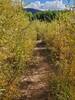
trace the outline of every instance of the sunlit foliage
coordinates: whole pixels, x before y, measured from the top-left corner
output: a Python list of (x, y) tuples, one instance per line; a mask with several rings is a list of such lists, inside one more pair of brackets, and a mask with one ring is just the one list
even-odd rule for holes
[[(50, 22), (44, 21), (41, 22), (36, 20), (32, 21), (29, 21), (28, 14), (25, 13), (22, 9), (20, 5), (16, 5), (16, 6), (11, 3), (10, 0), (0, 0), (0, 100), (12, 100), (14, 97), (19, 96), (20, 96), (20, 93), (17, 87), (19, 84), (20, 78), (25, 71), (28, 65), (27, 65), (29, 60), (31, 59), (33, 52), (33, 48), (35, 47), (36, 43), (37, 36), (45, 42), (46, 42), (46, 46), (48, 50), (48, 60), (52, 69), (54, 73), (52, 77), (52, 80), (49, 80), (50, 90), (51, 95), (53, 96), (54, 100), (75, 100), (75, 12), (62, 11), (58, 14), (57, 18), (53, 17), (56, 18)], [(31, 19), (32, 14), (30, 12), (29, 16)]]
[(22, 9), (19, 5), (17, 6), (12, 5), (12, 2), (11, 4), (10, 0), (2, 0), (2, 1), (0, 0), (0, 90), (1, 88), (0, 93), (0, 99), (3, 100), (9, 100), (9, 99), (11, 100), (13, 96), (15, 96), (19, 95), (19, 89), (17, 93), (17, 86), (19, 83), (19, 79), (23, 72), (24, 70), (25, 72), (26, 66), (27, 68), (26, 62), (31, 58), (33, 49), (35, 45), (36, 35), (36, 33), (31, 26), (33, 26), (29, 21), (26, 14), (22, 11)]
[[(50, 50), (50, 56), (49, 54), (50, 63), (54, 64), (53, 65), (53, 68), (55, 71), (57, 77), (60, 77), (59, 82), (62, 78), (62, 80), (66, 78), (66, 81), (69, 80), (68, 82), (68, 86), (70, 83), (70, 88), (73, 87), (74, 87), (74, 82), (75, 78), (74, 80), (75, 74), (75, 67), (74, 69), (75, 63), (75, 20), (74, 22), (75, 13), (73, 12), (65, 12), (63, 13), (64, 12), (60, 13), (58, 20), (54, 21), (51, 23), (47, 25), (47, 31), (48, 32), (44, 33), (44, 38), (47, 44), (48, 49)], [(59, 97), (56, 96), (57, 99), (55, 100), (66, 100), (70, 99), (66, 97), (69, 96), (70, 96), (70, 95), (64, 94), (68, 96), (60, 98), (61, 95), (59, 95)], [(75, 94), (72, 92), (71, 94), (72, 88), (71, 91), (69, 89), (68, 93), (69, 91), (71, 95), (72, 96), (74, 96)], [(58, 80), (55, 84), (60, 84), (62, 83), (60, 82), (58, 83)], [(74, 100), (75, 98), (75, 97), (72, 97), (71, 98), (71, 100)], [(66, 87), (64, 86), (65, 91), (66, 91)], [(62, 84), (63, 86), (64, 84), (64, 83)], [(59, 92), (60, 94), (60, 89)]]
[[(54, 93), (53, 96), (55, 99), (53, 100), (70, 100), (68, 99), (74, 100), (75, 98), (74, 94), (75, 90), (75, 85), (74, 87), (75, 81), (74, 83), (75, 79), (75, 50), (75, 18), (74, 20), (75, 16), (75, 12), (63, 11), (62, 11), (58, 14), (58, 18), (57, 16), (56, 20), (52, 21), (51, 23), (47, 22), (41, 22), (37, 21), (36, 24), (36, 30), (41, 38), (42, 39), (46, 42), (46, 45), (48, 49), (48, 60), (50, 63), (52, 67), (53, 71), (55, 74), (54, 78), (52, 79), (54, 80), (50, 80), (50, 83), (49, 83), (51, 87), (50, 90), (52, 87), (52, 93)], [(61, 93), (62, 91), (62, 95)]]

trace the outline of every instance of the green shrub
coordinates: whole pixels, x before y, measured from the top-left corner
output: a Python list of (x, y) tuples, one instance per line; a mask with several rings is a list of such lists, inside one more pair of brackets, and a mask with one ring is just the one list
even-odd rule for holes
[(70, 90), (70, 86), (68, 81), (66, 80), (61, 80), (56, 78), (56, 79), (51, 80), (49, 84), (50, 84), (50, 93), (52, 94), (50, 94), (54, 99), (52, 100), (71, 100)]

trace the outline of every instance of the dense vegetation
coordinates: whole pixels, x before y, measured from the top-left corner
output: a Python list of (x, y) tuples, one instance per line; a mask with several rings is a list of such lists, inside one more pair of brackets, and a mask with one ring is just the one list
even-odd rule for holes
[(31, 21), (32, 20), (37, 20), (50, 22), (56, 18), (58, 17), (58, 13), (61, 11), (40, 11), (38, 12), (33, 14), (30, 12), (29, 11), (28, 15)]
[(51, 22), (53, 20), (57, 17), (57, 12), (55, 11), (41, 11), (43, 12), (39, 12), (33, 15), (35, 16), (32, 17), (33, 21), (35, 19), (37, 19), (41, 21), (47, 21)]
[(24, 14), (24, 13), (19, 5), (15, 7), (10, 4), (12, 3), (8, 0), (4, 0), (0, 1), (0, 100), (11, 100), (13, 95), (17, 96), (19, 93), (19, 89), (18, 91), (16, 87), (19, 83), (19, 79), (20, 77), (23, 73), (24, 70), (24, 73), (27, 66), (27, 63), (31, 57), (33, 52), (32, 52), (35, 45), (36, 36), (36, 32), (33, 29), (33, 24), (31, 28), (30, 24), (31, 24), (28, 19), (26, 14)]
[(42, 21), (49, 22), (50, 22), (56, 19), (59, 20), (59, 18), (60, 14), (64, 14), (68, 12), (67, 10), (62, 11), (62, 10), (57, 11), (53, 11), (47, 10), (49, 11), (40, 11), (35, 13), (29, 12), (27, 12), (27, 14), (29, 18), (30, 21), (38, 20), (39, 21), (44, 22)]
[[(69, 87), (73, 84), (71, 84), (74, 80), (74, 76), (70, 75), (75, 73), (72, 71), (74, 70), (75, 58), (75, 37), (74, 28), (75, 28), (73, 20), (72, 22), (73, 18), (75, 15), (73, 15), (73, 17), (71, 12), (69, 13), (61, 14), (59, 20), (51, 23), (47, 31), (48, 31), (46, 35), (45, 33), (45, 40), (49, 49), (50, 49), (50, 57), (49, 57), (51, 62), (53, 65), (53, 66), (55, 69), (57, 76), (58, 78), (59, 76), (59, 81), (57, 78), (56, 83), (54, 80), (54, 87), (57, 89), (54, 89), (54, 90), (56, 94), (54, 95), (57, 100), (67, 100), (72, 99), (70, 89), (72, 87)], [(73, 79), (73, 80), (69, 80), (72, 79)], [(65, 88), (65, 92), (64, 90)], [(61, 93), (62, 91), (62, 95)], [(62, 82), (63, 81), (65, 82)]]
[[(24, 72), (25, 73), (27, 66), (28, 68), (28, 64), (27, 62), (31, 59), (33, 54), (33, 50), (36, 44), (37, 35), (39, 35), (41, 39), (42, 39), (46, 42), (46, 46), (48, 49), (48, 53), (47, 51), (48, 56), (48, 60), (50, 64), (52, 67), (54, 73), (52, 77), (51, 76), (49, 82), (50, 90), (50, 94), (53, 98), (53, 100), (75, 100), (75, 55), (75, 12), (62, 11), (60, 12), (53, 11), (41, 12), (37, 13), (34, 15), (25, 13), (19, 5), (15, 6), (12, 5), (10, 1), (11, 0), (1, 0), (0, 3), (0, 100), (12, 100), (14, 96), (18, 96), (21, 94), (20, 93), (17, 87), (19, 85), (20, 79), (20, 78)], [(31, 21), (30, 22), (29, 17), (35, 19)], [(36, 18), (37, 19), (39, 19), (37, 22)], [(8, 96), (9, 94), (9, 98)]]
[(55, 19), (55, 20), (50, 23), (44, 22), (37, 22), (37, 24), (36, 24), (38, 32), (43, 40), (46, 42), (46, 45), (48, 49), (48, 59), (50, 63), (52, 66), (53, 72), (54, 70), (54, 75), (52, 77), (52, 81), (51, 78), (49, 82), (50, 88), (50, 92), (54, 99), (52, 100), (74, 100), (75, 98), (75, 77), (74, 79), (75, 75), (75, 67), (74, 69), (75, 61), (75, 29), (74, 31), (75, 27), (75, 22), (74, 20), (75, 14), (74, 12), (70, 12), (66, 11), (67, 12), (61, 12), (59, 13), (59, 17)]

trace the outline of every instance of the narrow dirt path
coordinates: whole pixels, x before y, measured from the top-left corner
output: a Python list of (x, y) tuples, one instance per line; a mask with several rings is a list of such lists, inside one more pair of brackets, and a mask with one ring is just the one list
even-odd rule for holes
[(49, 97), (49, 86), (48, 82), (49, 78), (49, 74), (52, 74), (52, 72), (50, 68), (50, 66), (47, 60), (47, 58), (45, 54), (47, 47), (46, 49), (45, 43), (41, 40), (37, 40), (36, 44), (36, 48), (34, 48), (33, 64), (31, 61), (30, 66), (28, 70), (27, 75), (23, 76), (22, 79), (21, 85), (20, 88), (23, 95), (19, 100), (52, 100), (51, 98), (47, 98)]

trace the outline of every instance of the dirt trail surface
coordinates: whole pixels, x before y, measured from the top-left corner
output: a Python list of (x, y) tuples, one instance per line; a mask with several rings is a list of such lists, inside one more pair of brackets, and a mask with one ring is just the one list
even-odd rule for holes
[(34, 51), (33, 62), (31, 62), (28, 70), (26, 75), (22, 77), (22, 81), (20, 87), (21, 91), (23, 95), (19, 100), (51, 100), (53, 99), (50, 99), (49, 94), (49, 86), (48, 82), (49, 78), (49, 74), (52, 74), (49, 63), (48, 62), (47, 58), (45, 54), (47, 48), (45, 47), (45, 43), (41, 40), (37, 40), (36, 44), (36, 48), (35, 46)]

